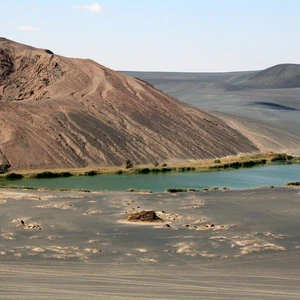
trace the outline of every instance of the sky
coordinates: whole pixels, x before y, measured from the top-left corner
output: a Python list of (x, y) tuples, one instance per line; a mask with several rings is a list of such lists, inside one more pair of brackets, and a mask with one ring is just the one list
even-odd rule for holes
[(90, 58), (103, 65), (116, 70), (141, 71), (200, 72), (220, 72), (254, 70), (261, 70), (280, 63), (300, 63), (300, 0), (98, 0), (2, 0), (0, 4), (0, 36), (35, 47), (51, 49), (54, 53), (70, 57)]

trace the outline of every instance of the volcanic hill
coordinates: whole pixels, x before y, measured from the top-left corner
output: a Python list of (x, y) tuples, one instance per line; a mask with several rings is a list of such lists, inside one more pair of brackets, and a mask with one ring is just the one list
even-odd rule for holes
[(256, 74), (248, 78), (248, 84), (257, 88), (261, 87), (262, 88), (300, 88), (300, 64), (280, 64), (271, 67), (259, 72)]
[(219, 118), (182, 103), (158, 90), (148, 83), (114, 71), (88, 59), (66, 58), (46, 49), (39, 49), (14, 42), (0, 37), (0, 163), (10, 164), (12, 170), (21, 169), (53, 168), (122, 165), (129, 158), (133, 164), (192, 159), (205, 159), (258, 151), (257, 147), (244, 136), (227, 125)]

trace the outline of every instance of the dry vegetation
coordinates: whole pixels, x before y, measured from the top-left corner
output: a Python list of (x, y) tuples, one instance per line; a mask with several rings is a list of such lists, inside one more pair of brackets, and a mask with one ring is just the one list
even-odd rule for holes
[(9, 172), (5, 174), (1, 174), (0, 178), (14, 179), (27, 178), (53, 178), (58, 177), (81, 176), (107, 175), (110, 174), (144, 174), (164, 172), (183, 172), (188, 171), (201, 172), (217, 170), (232, 169), (244, 167), (250, 167), (279, 162), (286, 163), (300, 163), (300, 158), (282, 153), (260, 153), (258, 154), (254, 154), (237, 156), (225, 157), (220, 159), (196, 161), (174, 162), (158, 164), (139, 165), (128, 168), (126, 164), (121, 167), (110, 167), (88, 168), (74, 168), (38, 170), (21, 170), (14, 172)]

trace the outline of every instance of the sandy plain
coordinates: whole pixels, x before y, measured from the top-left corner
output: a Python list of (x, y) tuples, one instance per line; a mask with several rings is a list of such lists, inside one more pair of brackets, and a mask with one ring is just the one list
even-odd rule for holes
[[(300, 154), (300, 136), (299, 132), (300, 124), (299, 112), (300, 108), (300, 88), (299, 76), (295, 76), (294, 69), (300, 70), (300, 65), (278, 65), (263, 71), (216, 73), (143, 72), (124, 72), (129, 75), (140, 78), (148, 82), (169, 95), (173, 96), (184, 102), (203, 110), (207, 109), (209, 112), (225, 121), (228, 125), (237, 130), (249, 139), (263, 152), (273, 151)], [(249, 79), (260, 74), (260, 78), (257, 82), (257, 86), (250, 85)]]
[[(0, 299), (189, 299), (300, 299), (300, 230), (300, 189), (292, 187), (286, 188), (266, 188), (243, 190), (177, 193), (135, 193), (109, 192), (89, 193), (0, 189)], [(142, 223), (125, 221), (129, 214), (143, 210), (153, 210), (164, 222)]]

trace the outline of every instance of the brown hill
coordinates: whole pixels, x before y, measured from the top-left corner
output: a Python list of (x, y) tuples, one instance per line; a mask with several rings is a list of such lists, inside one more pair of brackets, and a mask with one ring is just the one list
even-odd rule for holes
[(0, 38), (0, 161), (8, 163), (15, 169), (78, 167), (101, 165), (122, 165), (128, 158), (135, 164), (178, 160), (211, 158), (257, 151), (256, 146), (242, 135), (227, 125), (219, 118), (186, 105), (156, 89), (145, 82), (116, 72), (87, 59), (67, 58), (54, 54), (49, 50), (35, 48)]

